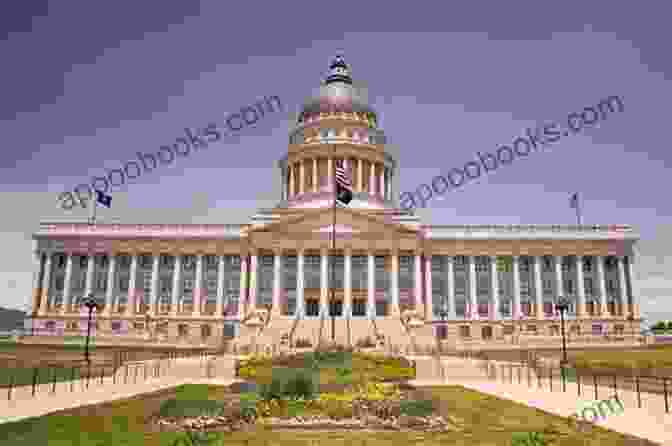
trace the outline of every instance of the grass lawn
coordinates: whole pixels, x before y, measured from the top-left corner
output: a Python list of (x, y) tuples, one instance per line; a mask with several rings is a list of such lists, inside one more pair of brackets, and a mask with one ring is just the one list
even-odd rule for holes
[(661, 345), (645, 349), (631, 350), (611, 349), (577, 352), (572, 352), (568, 358), (571, 363), (580, 368), (630, 370), (634, 368), (639, 370), (652, 369), (672, 368), (672, 345)]
[[(260, 426), (249, 432), (224, 433), (212, 446), (227, 445), (337, 445), (350, 446), (369, 445), (373, 446), (442, 444), (461, 445), (509, 445), (515, 432), (539, 432), (554, 445), (580, 445), (607, 444), (611, 446), (650, 445), (595, 426), (589, 433), (579, 433), (562, 417), (547, 414), (539, 410), (456, 386), (422, 388), (437, 404), (439, 413), (450, 415), (464, 431), (443, 433), (401, 432), (364, 432), (342, 431), (321, 432), (272, 430), (268, 427)], [(145, 418), (157, 411), (157, 403), (151, 409), (143, 397), (106, 404), (106, 410), (81, 410), (76, 414), (51, 415), (14, 423), (0, 424), (0, 445), (93, 446), (112, 446), (171, 445), (186, 434), (167, 432), (146, 432)], [(188, 385), (175, 389), (174, 398), (218, 400), (230, 392), (225, 388), (220, 386)]]

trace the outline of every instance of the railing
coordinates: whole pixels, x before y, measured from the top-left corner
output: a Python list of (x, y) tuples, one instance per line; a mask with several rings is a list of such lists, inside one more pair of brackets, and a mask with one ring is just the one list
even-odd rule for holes
[(658, 408), (664, 408), (666, 414), (670, 412), (670, 386), (672, 378), (668, 377), (662, 377), (635, 375), (629, 377), (612, 374), (600, 374), (592, 373), (579, 369), (564, 367), (547, 367), (537, 366), (531, 367), (523, 363), (499, 363), (495, 361), (484, 360), (480, 367), (488, 379), (503, 382), (523, 384), (526, 380), (529, 387), (534, 387), (538, 389), (567, 392), (568, 384), (576, 385), (577, 396), (593, 394), (595, 400), (599, 399), (601, 389), (603, 399), (608, 392), (620, 401), (627, 401), (626, 395), (636, 399), (638, 409), (643, 407), (643, 401), (651, 403), (655, 396), (659, 396)]

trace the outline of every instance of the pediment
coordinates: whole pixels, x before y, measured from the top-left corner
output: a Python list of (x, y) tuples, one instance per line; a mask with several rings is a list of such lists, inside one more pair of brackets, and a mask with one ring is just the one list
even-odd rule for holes
[[(366, 211), (343, 208), (337, 208), (335, 231), (340, 234), (350, 234), (354, 236), (361, 234), (378, 233), (382, 237), (386, 234), (392, 233), (413, 236), (417, 234), (416, 230), (400, 224), (388, 218), (366, 214)], [(313, 233), (330, 234), (334, 225), (334, 213), (332, 209), (321, 209), (319, 210), (308, 210), (301, 215), (288, 217), (264, 226), (252, 229), (250, 233), (265, 233), (269, 232), (291, 236), (293, 234), (308, 234)]]

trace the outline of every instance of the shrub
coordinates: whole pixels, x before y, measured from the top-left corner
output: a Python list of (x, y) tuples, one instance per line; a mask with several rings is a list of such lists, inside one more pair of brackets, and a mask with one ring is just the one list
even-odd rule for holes
[(173, 398), (163, 402), (159, 410), (159, 416), (173, 418), (194, 418), (200, 416), (216, 416), (224, 414), (225, 404), (219, 401), (211, 400), (191, 400), (177, 399)]
[(317, 391), (315, 383), (310, 373), (311, 372), (299, 370), (292, 377), (291, 375), (285, 384), (283, 391), (284, 395), (290, 398), (297, 398), (312, 399)]
[(280, 399), (283, 395), (283, 384), (281, 378), (274, 377), (270, 384), (262, 384), (259, 392), (261, 399), (267, 401), (275, 399)]
[(431, 400), (402, 400), (400, 403), (400, 410), (401, 414), (405, 415), (414, 416), (426, 416), (430, 415), (433, 411), (433, 404)]

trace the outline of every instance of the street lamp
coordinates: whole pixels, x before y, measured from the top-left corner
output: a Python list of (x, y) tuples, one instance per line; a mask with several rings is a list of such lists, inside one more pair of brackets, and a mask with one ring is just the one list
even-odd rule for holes
[(82, 304), (89, 309), (88, 315), (87, 334), (85, 348), (85, 359), (90, 367), (89, 348), (90, 332), (92, 315), (93, 309), (98, 309), (99, 305), (96, 300), (92, 293), (82, 299)]
[(565, 324), (564, 313), (568, 310), (570, 305), (570, 301), (566, 298), (562, 296), (559, 296), (558, 301), (556, 305), (556, 310), (560, 311), (561, 317), (561, 322), (562, 344), (563, 358), (562, 362), (563, 366), (567, 364), (566, 344), (565, 331)]

